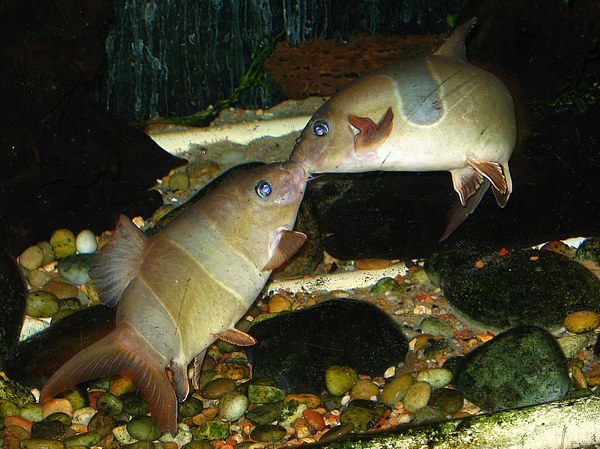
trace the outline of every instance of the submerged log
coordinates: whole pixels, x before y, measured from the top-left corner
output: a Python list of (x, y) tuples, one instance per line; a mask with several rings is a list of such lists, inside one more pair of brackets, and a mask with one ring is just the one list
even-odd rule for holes
[(439, 423), (398, 428), (388, 431), (372, 434), (354, 435), (346, 439), (328, 443), (304, 446), (308, 448), (347, 449), (416, 449), (420, 448), (453, 449), (467, 448), (471, 449), (496, 448), (508, 449), (553, 448), (577, 448), (600, 443), (600, 428), (597, 424), (600, 420), (600, 396), (594, 395), (575, 399), (564, 400), (485, 415), (481, 415)]

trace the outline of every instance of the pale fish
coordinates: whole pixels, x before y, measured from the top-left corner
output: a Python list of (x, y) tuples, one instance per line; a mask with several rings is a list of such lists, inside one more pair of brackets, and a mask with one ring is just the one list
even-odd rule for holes
[(188, 364), (194, 359), (196, 369), (200, 367), (206, 349), (217, 338), (241, 345), (252, 345), (255, 339), (234, 327), (262, 290), (272, 271), (297, 251), (307, 238), (303, 233), (292, 231), (308, 177), (302, 166), (291, 161), (263, 166), (229, 179), (199, 200), (150, 239), (126, 217), (121, 217), (110, 242), (102, 250), (95, 270), (95, 283), (105, 304), (112, 306), (118, 305), (115, 331), (77, 354), (58, 370), (44, 386), (40, 399), (42, 403), (64, 390), (84, 381), (118, 373), (130, 375), (162, 429), (174, 432), (177, 426), (177, 397), (182, 402), (189, 394)]
[(359, 78), (338, 91), (313, 115), (298, 139), (290, 159), (303, 164), (309, 173), (384, 171), (450, 171), (454, 187), (463, 206), (456, 209), (442, 238), (448, 237), (475, 209), (491, 183), (498, 206), (505, 206), (513, 189), (508, 163), (516, 141), (516, 126), (513, 100), (509, 92), (497, 77), (469, 63), (466, 58), (465, 39), (476, 22), (472, 19), (460, 26), (434, 54), (388, 66)]

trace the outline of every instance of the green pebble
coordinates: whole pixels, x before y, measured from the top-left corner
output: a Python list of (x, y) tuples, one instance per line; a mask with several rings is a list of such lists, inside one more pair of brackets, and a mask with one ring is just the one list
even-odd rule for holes
[(127, 423), (126, 427), (129, 434), (136, 440), (153, 441), (158, 439), (161, 435), (161, 431), (155, 419), (149, 416), (140, 416), (134, 418)]
[(432, 317), (427, 317), (421, 321), (420, 327), (421, 331), (425, 334), (429, 334), (437, 336), (449, 337), (453, 335), (454, 331), (453, 327), (448, 323), (442, 320)]
[(223, 395), (219, 401), (219, 417), (231, 422), (237, 420), (243, 416), (248, 409), (249, 401), (248, 397), (240, 391), (234, 390)]
[(185, 401), (179, 404), (179, 411), (178, 415), (182, 418), (186, 418), (194, 416), (201, 412), (203, 409), (203, 402), (193, 396), (189, 396)]
[(417, 425), (418, 424), (432, 423), (444, 421), (448, 419), (446, 415), (443, 411), (427, 406), (426, 406), (419, 409), (414, 413), (413, 424)]
[(58, 299), (59, 306), (61, 311), (66, 310), (71, 310), (75, 311), (81, 309), (81, 301), (76, 297), (68, 297), (70, 298), (66, 298)]
[(41, 264), (42, 266), (47, 264), (55, 260), (55, 256), (53, 248), (49, 241), (43, 241), (38, 243), (35, 245), (41, 248), (43, 252), (43, 259)]
[(71, 404), (74, 410), (80, 409), (88, 405), (87, 398), (86, 390), (80, 387), (75, 387), (63, 393), (62, 397), (68, 400)]
[(207, 383), (201, 390), (201, 395), (206, 399), (218, 399), (222, 397), (226, 392), (233, 391), (236, 387), (236, 383), (234, 380), (227, 378), (217, 378)]
[(267, 376), (260, 376), (262, 377), (253, 378), (239, 385), (238, 385), (237, 389), (247, 394), (249, 386), (254, 385), (261, 385), (277, 387), (278, 386), (277, 382), (274, 378)]
[(57, 297), (51, 293), (44, 291), (30, 291), (26, 297), (26, 308), (25, 313), (30, 316), (35, 318), (48, 317), (52, 317), (55, 313), (59, 311), (60, 307)]
[(98, 432), (92, 431), (87, 432), (83, 433), (69, 437), (64, 440), (65, 445), (67, 448), (71, 448), (75, 446), (84, 447), (88, 448), (92, 446), (97, 444), (101, 440), (101, 436)]
[(79, 285), (86, 284), (90, 279), (89, 274), (94, 256), (93, 254), (73, 254), (71, 255), (60, 259), (57, 265), (58, 273), (64, 278), (68, 280), (75, 285)]
[(284, 404), (282, 412), (281, 417), (278, 424), (285, 426), (292, 426), (294, 422), (298, 419), (303, 417), (302, 412), (308, 408), (306, 405), (307, 404), (295, 403)]
[(127, 393), (119, 397), (123, 403), (123, 412), (133, 416), (140, 416), (145, 415), (149, 412), (149, 408), (147, 402), (142, 399), (138, 394), (134, 393)]
[(370, 380), (366, 379), (359, 379), (356, 383), (352, 388), (350, 392), (353, 398), (364, 399), (370, 399), (374, 397), (377, 398), (379, 395), (379, 387), (375, 383)]
[(348, 408), (341, 413), (339, 420), (342, 425), (347, 424), (352, 424), (354, 430), (359, 431), (366, 431), (375, 425), (382, 415), (373, 409), (359, 406), (353, 406), (355, 407)]
[(342, 366), (333, 365), (326, 370), (325, 377), (325, 382), (327, 391), (332, 394), (338, 396), (342, 396), (354, 386), (358, 380), (358, 373), (353, 368)]
[(50, 239), (50, 243), (52, 246), (56, 259), (60, 259), (76, 253), (76, 238), (74, 234), (70, 230), (64, 229), (57, 229), (52, 235)]
[(41, 405), (37, 403), (33, 403), (31, 404), (27, 404), (20, 408), (20, 416), (25, 419), (31, 422), (39, 422), (43, 420), (42, 415), (41, 409)]
[(377, 281), (377, 283), (371, 288), (370, 293), (379, 294), (390, 292), (401, 292), (402, 288), (395, 279), (388, 277), (384, 277)]
[(101, 410), (110, 416), (115, 416), (123, 412), (123, 403), (118, 397), (108, 392), (106, 392), (99, 397), (98, 396), (97, 405), (97, 409)]
[(391, 406), (397, 402), (403, 400), (410, 386), (414, 384), (414, 379), (412, 375), (407, 373), (396, 377), (386, 383), (381, 395), (381, 401), (386, 405)]
[(577, 353), (588, 345), (589, 341), (588, 335), (584, 334), (565, 334), (557, 339), (557, 342), (565, 355), (566, 358), (571, 358), (575, 357)]
[(56, 323), (62, 319), (75, 313), (77, 311), (70, 309), (62, 309), (64, 310), (60, 310), (53, 315), (51, 319), (51, 324), (55, 324)]
[(419, 409), (426, 406), (428, 404), (431, 394), (431, 385), (427, 382), (421, 381), (417, 382), (410, 386), (405, 396), (403, 401), (404, 409), (412, 413), (414, 413)]
[(241, 350), (240, 346), (235, 345), (231, 343), (226, 342), (222, 340), (217, 340), (216, 344), (218, 349), (219, 349), (220, 353), (225, 354), (235, 352)]
[(103, 411), (98, 411), (90, 420), (88, 424), (88, 431), (93, 431), (98, 433), (103, 437), (107, 436), (112, 434), (112, 429), (117, 426), (117, 422), (114, 418), (107, 415)]
[(432, 368), (421, 371), (417, 374), (417, 381), (424, 381), (430, 384), (433, 389), (442, 388), (446, 386), (451, 382), (452, 378), (452, 373), (449, 369), (443, 368)]
[(20, 410), (18, 406), (10, 400), (6, 399), (0, 399), (0, 419), (9, 416), (20, 416)]
[(44, 255), (42, 250), (39, 246), (35, 245), (27, 248), (19, 257), (19, 264), (28, 271), (32, 271), (38, 269), (42, 264)]
[(267, 424), (265, 425), (259, 425), (251, 432), (250, 436), (253, 440), (257, 441), (262, 442), (274, 443), (283, 439), (286, 435), (286, 430), (282, 427), (277, 425)]
[(464, 402), (464, 397), (458, 390), (446, 388), (444, 388), (433, 391), (429, 403), (429, 405), (440, 410), (447, 415), (452, 415), (462, 409)]
[(343, 397), (344, 396), (334, 395), (327, 393), (322, 398), (322, 404), (325, 408), (328, 411), (337, 410), (341, 408), (342, 406), (341, 401)]
[(280, 419), (283, 409), (283, 405), (281, 401), (276, 403), (262, 405), (250, 410), (246, 414), (246, 418), (256, 425), (261, 425), (270, 424)]
[(67, 446), (61, 441), (49, 439), (33, 438), (21, 440), (20, 447), (22, 449), (63, 449)]
[(250, 385), (248, 388), (248, 398), (251, 403), (263, 404), (268, 403), (273, 403), (282, 401), (286, 395), (285, 391), (280, 389), (281, 388), (265, 385)]
[(190, 181), (188, 175), (184, 172), (180, 171), (172, 174), (169, 178), (169, 188), (173, 190), (181, 190), (185, 191), (189, 190), (190, 186)]
[(589, 260), (594, 262), (600, 266), (600, 238), (595, 237), (591, 237), (584, 240), (579, 246), (576, 251), (575, 255), (575, 259), (580, 260)]
[(193, 429), (192, 432), (194, 439), (201, 440), (221, 440), (226, 439), (229, 435), (229, 427), (228, 423), (217, 421), (210, 421), (200, 425), (197, 429)]
[[(184, 445), (181, 449), (213, 449), (213, 447), (208, 440), (194, 440)], [(240, 445), (236, 445), (237, 448)]]
[(0, 405), (2, 400), (7, 400), (19, 407), (23, 407), (28, 404), (34, 404), (36, 400), (29, 388), (26, 387), (13, 380), (5, 380), (0, 377)]
[(69, 427), (72, 423), (72, 418), (68, 414), (61, 412), (56, 412), (47, 416), (44, 420), (47, 421), (57, 421), (64, 425), (64, 426)]
[(202, 370), (199, 380), (199, 385), (198, 390), (202, 391), (207, 384), (214, 380), (216, 374), (214, 370), (212, 369)]

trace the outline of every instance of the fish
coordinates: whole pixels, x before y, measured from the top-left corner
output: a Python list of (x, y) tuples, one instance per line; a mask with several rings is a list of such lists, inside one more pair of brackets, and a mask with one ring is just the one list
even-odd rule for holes
[(199, 371), (206, 349), (217, 339), (240, 345), (253, 345), (255, 338), (233, 327), (254, 302), (274, 269), (286, 262), (306, 241), (306, 235), (293, 229), (308, 178), (306, 171), (300, 164), (288, 161), (262, 166), (242, 173), (227, 180), (205, 195), (150, 238), (136, 227), (130, 219), (121, 215), (111, 239), (102, 249), (92, 268), (93, 282), (104, 304), (117, 308), (115, 329), (103, 338), (79, 352), (52, 375), (41, 391), (40, 400), (43, 404), (59, 393), (80, 383), (100, 377), (118, 374), (130, 376), (149, 406), (152, 415), (163, 431), (175, 432), (177, 427), (177, 401), (184, 401), (190, 391), (188, 367), (193, 360), (195, 371), (192, 383), (197, 388)]
[(512, 192), (513, 186), (508, 163), (516, 143), (516, 124), (514, 103), (509, 91), (496, 76), (469, 63), (466, 57), (465, 40), (476, 22), (474, 18), (459, 26), (433, 54), (387, 66), (358, 78), (339, 90), (316, 111), (300, 134), (290, 155), (290, 160), (303, 164), (309, 173), (348, 173), (374, 171), (450, 171), (454, 189), (458, 194), (461, 203), (452, 214), (447, 228), (440, 240), (447, 238), (476, 208), (491, 184), (497, 204), (504, 208)]

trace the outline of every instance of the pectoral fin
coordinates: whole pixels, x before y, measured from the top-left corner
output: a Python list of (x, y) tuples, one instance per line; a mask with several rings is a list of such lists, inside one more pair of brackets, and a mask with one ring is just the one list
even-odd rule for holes
[(262, 271), (270, 271), (280, 266), (288, 260), (291, 256), (297, 252), (307, 239), (306, 235), (300, 232), (285, 230), (281, 230), (278, 236), (276, 244), (271, 258), (263, 268)]
[(233, 328), (216, 334), (216, 337), (226, 342), (239, 346), (251, 346), (257, 343), (255, 338), (248, 334), (242, 331), (235, 328)]
[(377, 148), (390, 136), (393, 128), (393, 120), (394, 114), (390, 106), (376, 125), (373, 120), (367, 117), (360, 117), (352, 114), (348, 115), (348, 122), (359, 131), (355, 137), (354, 148), (356, 153), (368, 153), (375, 152)]

